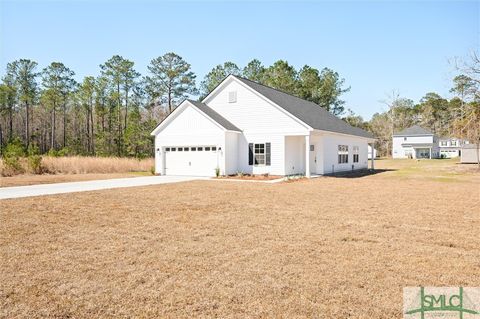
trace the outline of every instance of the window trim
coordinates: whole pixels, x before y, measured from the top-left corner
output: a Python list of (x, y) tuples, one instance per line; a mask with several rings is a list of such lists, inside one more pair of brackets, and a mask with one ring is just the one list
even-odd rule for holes
[(349, 162), (349, 154), (348, 145), (338, 145), (337, 153), (338, 157), (338, 164), (348, 164)]
[[(254, 143), (253, 148), (253, 152), (254, 166), (266, 166), (266, 143)], [(257, 161), (257, 155), (259, 159), (262, 159), (263, 163), (260, 163), (260, 161)], [(259, 152), (257, 153), (257, 148)], [(263, 152), (261, 152), (259, 151), (263, 150)], [(258, 145), (258, 149), (257, 147)]]
[(359, 146), (354, 146), (352, 147), (353, 157), (353, 163), (359, 163)]
[[(250, 142), (248, 145), (248, 165), (258, 167), (267, 166), (271, 166), (271, 142), (258, 142), (254, 143)], [(260, 151), (263, 150), (263, 152)]]

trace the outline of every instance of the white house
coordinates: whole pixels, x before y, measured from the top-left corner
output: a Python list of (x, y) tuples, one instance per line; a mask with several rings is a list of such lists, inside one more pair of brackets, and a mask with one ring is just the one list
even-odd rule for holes
[(439, 142), (439, 145), (440, 157), (445, 158), (451, 158), (458, 157), (461, 155), (461, 151), (462, 147), (466, 144), (468, 144), (468, 142), (464, 140), (456, 138), (450, 138), (446, 137), (444, 138), (440, 138), (438, 144)]
[(155, 137), (155, 165), (156, 173), (164, 175), (188, 175), (201, 176), (228, 175), (237, 173), (283, 175), (304, 174), (308, 177), (314, 174), (326, 174), (368, 168), (368, 143), (375, 143), (371, 133), (351, 126), (316, 104), (240, 77), (231, 75), (226, 78), (201, 102), (185, 100), (151, 132)]
[(399, 158), (435, 158), (439, 157), (439, 152), (438, 139), (432, 132), (417, 125), (415, 125), (400, 132), (394, 133), (392, 139), (393, 139), (392, 156), (394, 159)]

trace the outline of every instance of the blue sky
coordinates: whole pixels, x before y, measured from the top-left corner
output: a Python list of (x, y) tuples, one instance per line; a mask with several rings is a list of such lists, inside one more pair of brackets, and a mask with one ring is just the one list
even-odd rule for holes
[(448, 97), (454, 70), (449, 61), (455, 57), (464, 57), (480, 46), (480, 2), (439, 2), (429, 1), (379, 2), (298, 2), (198, 2), (108, 1), (0, 1), (0, 75), (4, 74), (5, 64), (19, 58), (29, 58), (38, 62), (41, 68), (53, 61), (61, 61), (76, 72), (78, 80), (87, 75), (98, 75), (99, 65), (116, 53), (135, 61), (137, 70), (144, 74), (150, 60), (167, 52), (176, 52), (190, 63), (199, 83), (206, 73), (217, 64), (230, 60), (242, 66), (255, 57), (268, 65), (279, 59), (285, 59), (297, 68), (306, 64), (318, 68), (329, 67), (339, 72), (351, 89), (344, 97), (348, 107), (368, 119), (372, 114), (385, 108), (380, 101), (395, 88), (401, 95), (417, 101), (427, 92), (434, 91)]

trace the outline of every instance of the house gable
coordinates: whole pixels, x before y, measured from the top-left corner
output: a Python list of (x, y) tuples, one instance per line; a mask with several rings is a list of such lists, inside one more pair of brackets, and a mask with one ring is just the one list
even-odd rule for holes
[(305, 134), (312, 129), (300, 120), (272, 102), (234, 77), (230, 76), (205, 98), (203, 102), (246, 133), (251, 132), (266, 132), (281, 132), (287, 134)]
[(219, 134), (217, 133), (227, 130), (216, 122), (190, 102), (189, 101), (185, 101), (176, 109), (162, 122), (158, 126), (152, 133), (152, 135), (172, 136), (186, 135), (190, 135), (193, 130), (197, 135), (207, 134)]

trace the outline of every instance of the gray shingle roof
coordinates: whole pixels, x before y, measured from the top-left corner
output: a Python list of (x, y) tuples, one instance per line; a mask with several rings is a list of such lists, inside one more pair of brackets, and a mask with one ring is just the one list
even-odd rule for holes
[(188, 99), (188, 101), (194, 105), (203, 112), (211, 118), (216, 122), (227, 130), (236, 131), (241, 132), (241, 130), (234, 125), (218, 113), (211, 108), (206, 105), (206, 104), (196, 101)]
[(432, 135), (434, 134), (430, 131), (422, 127), (417, 125), (414, 125), (401, 131), (393, 134), (395, 136), (402, 136), (409, 135), (407, 136), (416, 135)]
[(364, 130), (350, 125), (332, 114), (320, 106), (316, 104), (272, 88), (235, 75), (235, 77), (251, 88), (267, 98), (279, 106), (311, 127), (315, 129), (370, 138), (374, 138), (373, 134)]

